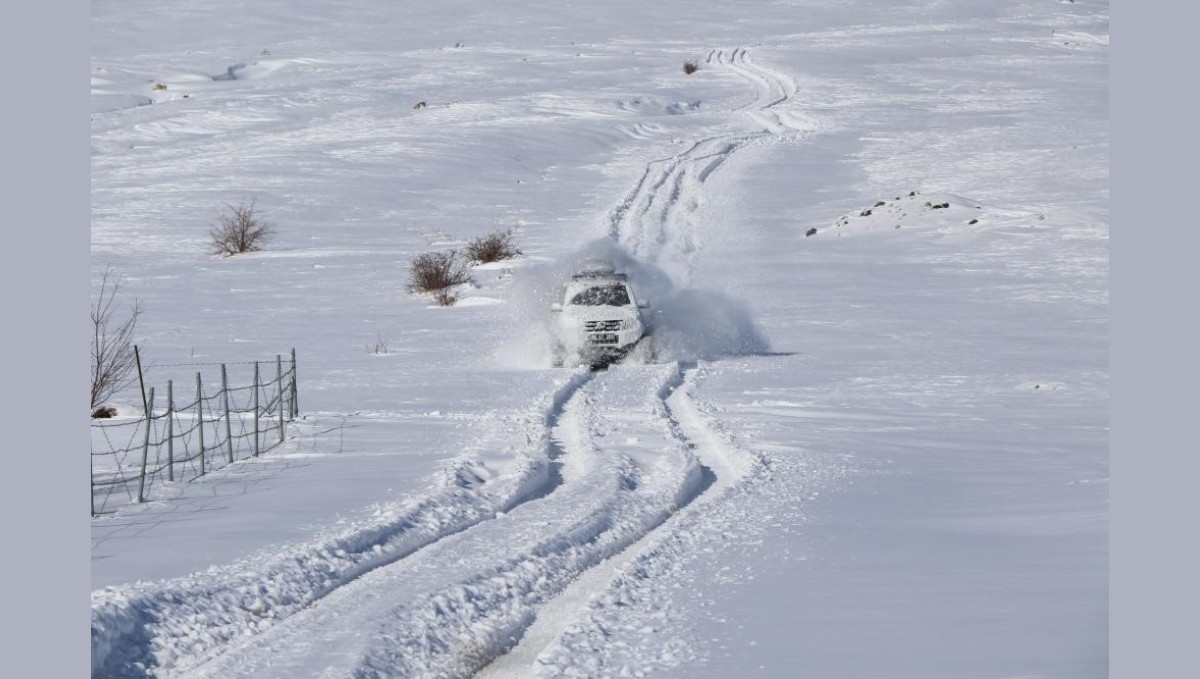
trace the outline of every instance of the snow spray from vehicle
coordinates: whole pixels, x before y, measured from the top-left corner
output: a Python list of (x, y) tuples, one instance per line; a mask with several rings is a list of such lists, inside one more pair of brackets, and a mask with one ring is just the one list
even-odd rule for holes
[[(553, 360), (554, 314), (550, 310), (551, 304), (561, 301), (565, 283), (570, 280), (578, 262), (591, 259), (607, 259), (615, 263), (617, 271), (625, 273), (638, 298), (649, 301), (649, 308), (642, 310), (643, 320), (649, 325), (648, 341), (652, 343), (654, 362), (685, 361), (761, 353), (769, 350), (769, 343), (743, 303), (714, 291), (680, 287), (659, 267), (634, 257), (612, 239), (602, 238), (589, 243), (577, 251), (550, 263), (518, 269), (509, 301), (512, 312), (506, 339), (497, 351), (496, 362), (509, 367), (533, 369), (549, 367)], [(644, 361), (650, 352), (636, 351), (626, 359), (626, 363)]]

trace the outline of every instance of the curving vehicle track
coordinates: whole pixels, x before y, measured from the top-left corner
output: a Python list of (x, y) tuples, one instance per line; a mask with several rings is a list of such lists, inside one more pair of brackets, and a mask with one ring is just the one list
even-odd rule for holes
[[(93, 677), (165, 675), (197, 677), (392, 676), (528, 676), (532, 664), (552, 673), (586, 628), (567, 629), (590, 598), (606, 589), (620, 569), (639, 559), (653, 559), (689, 519), (733, 500), (732, 489), (753, 481), (762, 459), (733, 445), (691, 395), (703, 368), (692, 363), (661, 365), (619, 365), (602, 372), (575, 371), (542, 397), (537, 421), (524, 422), (529, 442), (511, 473), (475, 486), (452, 474), (444, 490), (400, 514), (354, 530), (331, 543), (298, 547), (250, 573), (237, 565), (172, 582), (101, 591), (93, 595)], [(643, 260), (670, 265), (686, 284), (701, 245), (695, 217), (707, 179), (733, 154), (765, 139), (804, 133), (812, 128), (784, 109), (796, 89), (791, 79), (754, 63), (744, 48), (712, 51), (705, 63), (728, 70), (753, 85), (753, 99), (729, 111), (731, 131), (700, 140), (678, 155), (648, 162), (640, 180), (610, 215), (610, 236)], [(703, 519), (692, 519), (692, 529), (703, 531)], [(257, 633), (246, 636), (247, 616)]]
[(678, 155), (650, 161), (640, 179), (609, 216), (609, 235), (641, 259), (668, 267), (685, 283), (691, 279), (695, 255), (702, 246), (694, 215), (702, 204), (704, 185), (717, 169), (736, 153), (754, 144), (769, 140), (795, 138), (814, 131), (813, 124), (781, 105), (790, 102), (796, 90), (796, 84), (787, 76), (752, 62), (745, 48), (711, 51), (705, 61), (710, 67), (726, 69), (749, 82), (754, 88), (754, 98), (728, 112), (732, 118), (731, 131), (701, 139)]

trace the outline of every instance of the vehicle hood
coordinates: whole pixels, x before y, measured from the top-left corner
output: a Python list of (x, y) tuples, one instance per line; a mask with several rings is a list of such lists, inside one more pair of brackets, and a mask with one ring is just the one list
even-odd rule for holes
[(632, 306), (592, 306), (570, 305), (564, 307), (562, 313), (563, 317), (583, 321), (629, 319), (639, 318), (638, 309)]

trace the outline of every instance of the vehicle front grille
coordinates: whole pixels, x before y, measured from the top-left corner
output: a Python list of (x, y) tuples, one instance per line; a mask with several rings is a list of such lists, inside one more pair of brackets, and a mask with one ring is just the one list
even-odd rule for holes
[(587, 332), (614, 332), (620, 330), (622, 321), (618, 320), (604, 320), (600, 321), (586, 321), (584, 325)]

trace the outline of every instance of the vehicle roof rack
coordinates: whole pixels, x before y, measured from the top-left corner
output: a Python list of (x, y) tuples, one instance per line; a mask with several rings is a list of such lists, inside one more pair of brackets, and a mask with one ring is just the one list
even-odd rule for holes
[(615, 264), (612, 259), (596, 258), (590, 258), (576, 262), (573, 278), (577, 279), (584, 278), (612, 278), (625, 279), (627, 276), (623, 273), (617, 273)]

